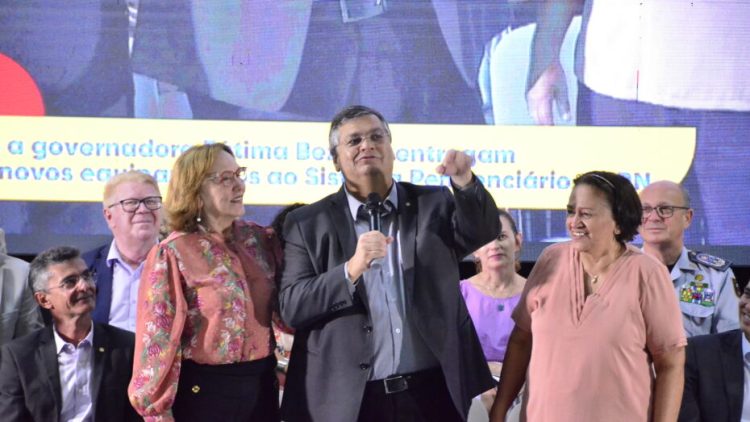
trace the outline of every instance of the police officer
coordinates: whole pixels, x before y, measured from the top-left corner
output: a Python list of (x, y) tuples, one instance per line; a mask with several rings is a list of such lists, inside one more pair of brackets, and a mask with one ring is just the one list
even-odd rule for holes
[(640, 194), (643, 210), (642, 224), (639, 230), (644, 243), (643, 250), (667, 265), (674, 283), (683, 315), (683, 322), (687, 336), (691, 337), (697, 335), (722, 332), (738, 328), (738, 299), (734, 289), (735, 277), (727, 260), (707, 254), (688, 250), (684, 245), (684, 232), (690, 225), (693, 215), (687, 192), (679, 185), (670, 181), (659, 181), (650, 184)]

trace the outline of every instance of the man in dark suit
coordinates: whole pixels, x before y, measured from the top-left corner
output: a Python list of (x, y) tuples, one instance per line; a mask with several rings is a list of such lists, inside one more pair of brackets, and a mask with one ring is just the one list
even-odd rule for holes
[(141, 272), (148, 252), (157, 243), (162, 217), (162, 203), (158, 185), (153, 176), (133, 170), (118, 174), (109, 180), (105, 186), (103, 197), (103, 211), (104, 217), (114, 237), (114, 241), (82, 254), (88, 268), (97, 274), (97, 305), (93, 312), (94, 322), (109, 324), (133, 332), (135, 331), (136, 306)]
[(750, 393), (745, 388), (750, 368), (750, 287), (746, 285), (739, 299), (739, 313), (740, 329), (716, 334), (705, 335), (689, 338), (686, 353), (685, 384), (679, 418), (680, 422), (708, 421), (713, 422), (733, 422), (750, 419)]
[[(500, 232), (496, 204), (471, 171), (471, 158), (462, 152), (448, 150), (438, 171), (453, 188), (453, 196), (445, 186), (418, 186), (393, 180), (394, 155), (388, 124), (379, 112), (362, 106), (351, 106), (338, 113), (332, 121), (329, 142), (335, 168), (343, 173), (345, 183), (339, 192), (289, 214), (285, 224), (285, 265), (279, 294), (283, 320), (296, 329), (282, 407), (282, 419), (289, 421), (442, 421), (465, 420), (472, 397), (493, 386), (474, 328), (458, 289), (458, 260), (493, 238)], [(377, 220), (380, 213), (382, 232), (374, 229), (359, 214), (366, 199)], [(381, 208), (375, 198), (368, 199), (373, 192), (383, 199)]]
[(91, 313), (95, 304), (95, 290), (93, 278), (76, 248), (56, 247), (41, 253), (31, 263), (29, 277), (36, 301), (42, 308), (47, 309), (52, 317), (52, 325), (40, 329), (4, 345), (0, 351), (0, 413), (2, 420), (23, 421), (61, 421), (74, 420), (121, 421), (141, 420), (128, 401), (127, 388), (131, 376), (133, 361), (134, 337), (132, 333), (104, 324), (93, 323)]

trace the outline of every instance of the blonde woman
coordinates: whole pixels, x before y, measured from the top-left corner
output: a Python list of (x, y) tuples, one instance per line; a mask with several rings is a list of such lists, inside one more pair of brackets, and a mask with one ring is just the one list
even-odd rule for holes
[(187, 420), (278, 421), (278, 390), (276, 386), (274, 345), (271, 321), (277, 294), (275, 279), (280, 267), (280, 246), (273, 231), (239, 219), (244, 214), (245, 168), (238, 165), (230, 148), (222, 144), (194, 146), (179, 157), (173, 168), (165, 205), (170, 235), (150, 252), (143, 272), (139, 294), (134, 371), (129, 388), (130, 400), (138, 412), (148, 420)]

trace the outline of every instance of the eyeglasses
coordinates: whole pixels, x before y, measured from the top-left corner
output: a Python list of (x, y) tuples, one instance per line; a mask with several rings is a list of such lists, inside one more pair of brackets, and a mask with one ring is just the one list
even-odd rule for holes
[(226, 187), (232, 187), (236, 178), (244, 181), (246, 177), (246, 167), (240, 167), (235, 171), (226, 171), (218, 174), (214, 174), (206, 177), (206, 180), (209, 180), (216, 184), (222, 185)]
[(80, 280), (87, 284), (92, 286), (96, 284), (96, 275), (95, 271), (88, 270), (79, 274), (73, 275), (66, 277), (60, 282), (58, 286), (48, 288), (48, 290), (59, 288), (66, 291), (70, 291), (74, 289)]
[(376, 130), (367, 136), (361, 135), (355, 135), (350, 138), (346, 140), (345, 145), (352, 148), (357, 147), (366, 139), (369, 139), (370, 143), (374, 144), (379, 145), (383, 143), (387, 140), (389, 135), (386, 131)]
[(642, 218), (644, 219), (648, 217), (653, 211), (656, 211), (657, 215), (662, 218), (668, 218), (673, 216), (676, 209), (680, 209), (687, 210), (691, 207), (675, 206), (668, 206), (667, 205), (654, 207), (646, 206), (642, 208)]
[(123, 211), (131, 213), (136, 212), (142, 202), (146, 208), (151, 211), (159, 209), (162, 207), (162, 200), (161, 196), (152, 196), (141, 199), (131, 198), (122, 200), (108, 206), (109, 209), (117, 205), (122, 206)]

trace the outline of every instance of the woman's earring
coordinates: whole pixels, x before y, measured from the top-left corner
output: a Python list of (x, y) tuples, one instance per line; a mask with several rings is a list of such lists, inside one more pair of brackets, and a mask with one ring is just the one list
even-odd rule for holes
[(198, 214), (198, 216), (196, 218), (196, 222), (200, 224), (202, 220), (200, 214)]

